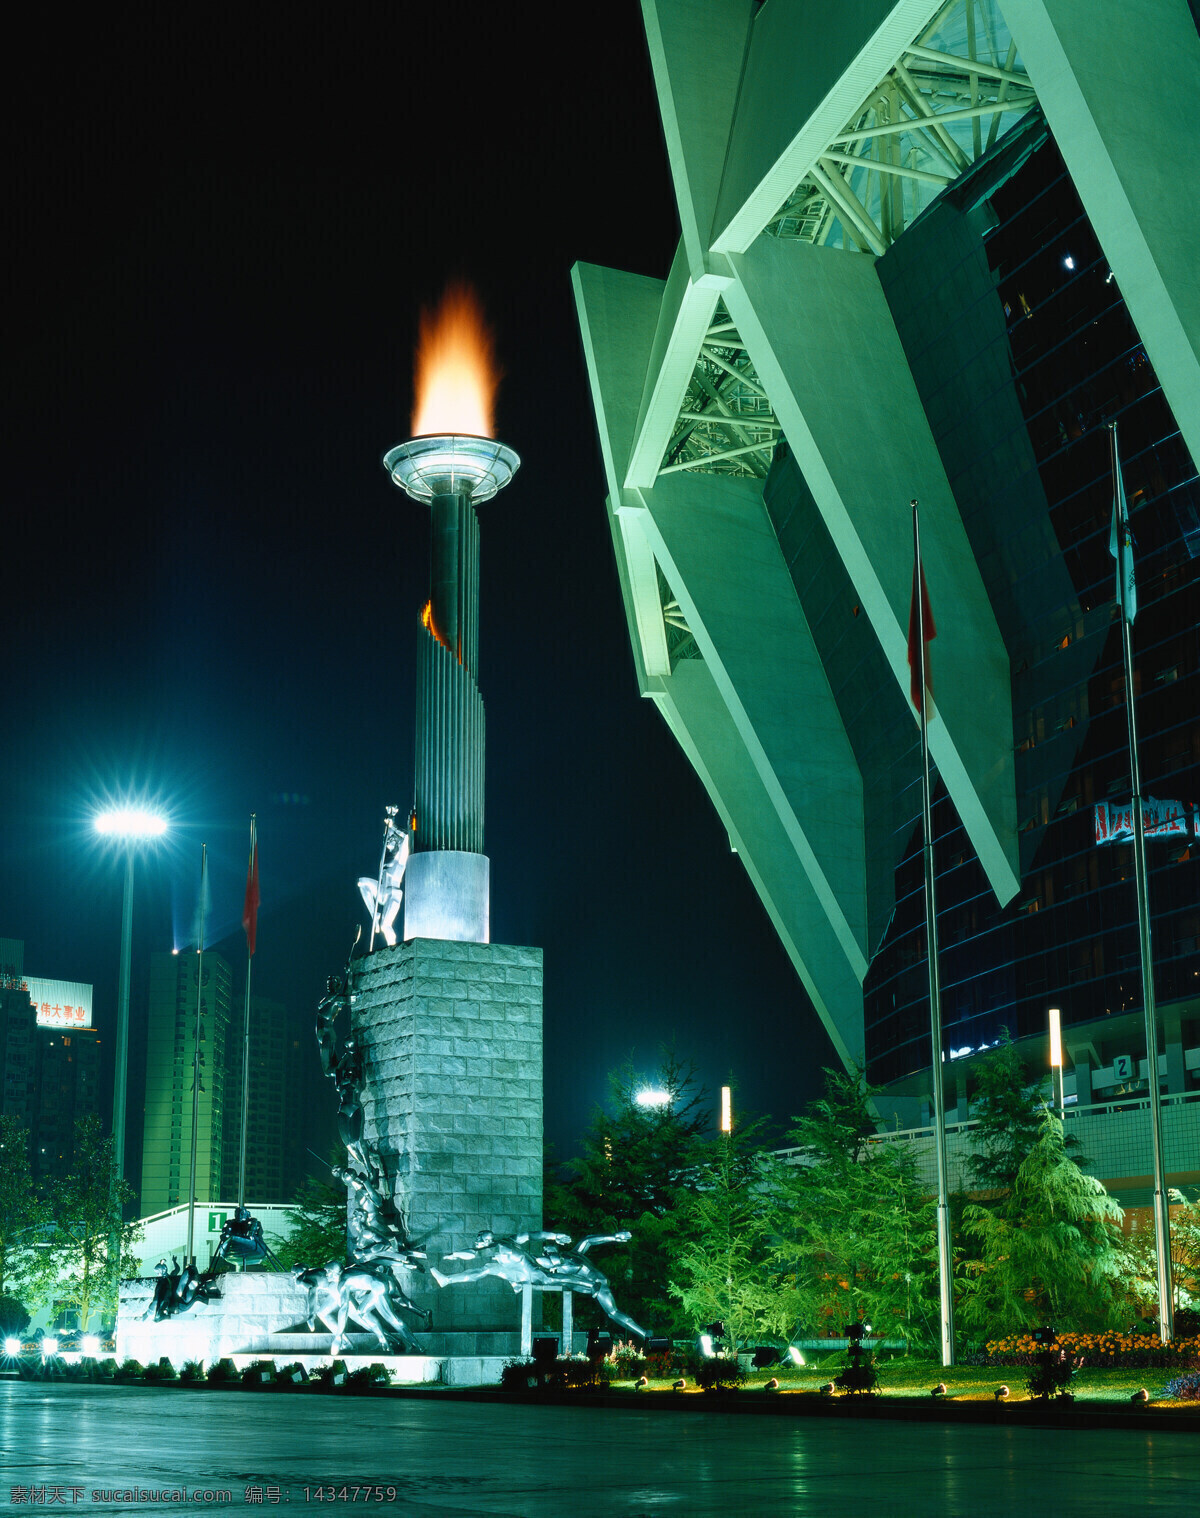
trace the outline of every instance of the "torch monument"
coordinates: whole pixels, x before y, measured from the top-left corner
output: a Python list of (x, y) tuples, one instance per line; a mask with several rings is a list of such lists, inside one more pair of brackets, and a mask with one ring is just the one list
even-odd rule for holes
[[(393, 482), (414, 501), (429, 506), (432, 515), (430, 593), (419, 619), (413, 816), (403, 887), (403, 942), (373, 951), (351, 966), (352, 1029), (362, 1059), (364, 1138), (380, 1155), (409, 1239), (432, 1260), (470, 1245), (481, 1230), (515, 1234), (542, 1226), (542, 950), (490, 943), (490, 867), (484, 848), (484, 707), (477, 683), (479, 643), (479, 526), (476, 509), (509, 483), (520, 464), (515, 452), (490, 437), (494, 384), (488, 336), (470, 294), (458, 289), (422, 325), (413, 439), (390, 450), (382, 460)], [(437, 1292), (430, 1275), (412, 1280), (413, 1300), (433, 1314), (428, 1352), (479, 1356), (512, 1354), (517, 1321), (513, 1292), (498, 1280), (479, 1293)]]

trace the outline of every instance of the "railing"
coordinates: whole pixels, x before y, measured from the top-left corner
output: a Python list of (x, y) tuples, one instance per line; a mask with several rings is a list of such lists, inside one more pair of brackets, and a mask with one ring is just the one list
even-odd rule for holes
[[(1067, 1106), (1062, 1115), (1066, 1122), (1125, 1111), (1149, 1111), (1149, 1098), (1136, 1096), (1128, 1099), (1095, 1102), (1082, 1106), (1072, 1104)], [(892, 1142), (919, 1142), (933, 1139), (937, 1132), (933, 1125), (904, 1129), (885, 1129), (871, 1136), (869, 1143)], [(1166, 1109), (1200, 1101), (1200, 1090), (1166, 1095), (1160, 1098), (1161, 1106)], [(945, 1127), (947, 1137), (965, 1133), (979, 1126), (977, 1118), (964, 1121), (948, 1122)], [(790, 1147), (774, 1151), (777, 1157), (788, 1163), (800, 1163), (805, 1152), (801, 1147)]]

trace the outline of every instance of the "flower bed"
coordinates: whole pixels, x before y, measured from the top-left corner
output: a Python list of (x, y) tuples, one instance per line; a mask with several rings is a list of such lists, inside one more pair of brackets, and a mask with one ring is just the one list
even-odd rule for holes
[[(1069, 1353), (1081, 1357), (1084, 1364), (1096, 1368), (1200, 1368), (1200, 1336), (1177, 1339), (1165, 1345), (1147, 1334), (1110, 1331), (1099, 1333), (1062, 1333), (1057, 1336), (1057, 1344)], [(990, 1341), (986, 1346), (988, 1365), (1034, 1366), (1041, 1348), (1028, 1333)]]

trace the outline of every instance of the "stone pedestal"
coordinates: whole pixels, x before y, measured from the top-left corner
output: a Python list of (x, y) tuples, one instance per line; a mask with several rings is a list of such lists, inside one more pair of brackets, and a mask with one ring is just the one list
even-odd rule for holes
[[(413, 1243), (447, 1274), (467, 1267), (457, 1262), (442, 1266), (444, 1255), (471, 1247), (479, 1230), (510, 1234), (541, 1228), (542, 1166), (542, 951), (536, 948), (417, 939), (373, 954), (353, 967), (352, 1027), (363, 1053), (365, 1136), (382, 1157)], [(439, 1289), (428, 1274), (408, 1276), (406, 1283), (415, 1304), (433, 1312), (432, 1332), (520, 1332), (520, 1297), (504, 1282), (489, 1280)]]
[(251, 1350), (269, 1337), (305, 1323), (308, 1312), (308, 1292), (288, 1273), (256, 1272), (222, 1274), (217, 1282), (221, 1297), (206, 1303), (198, 1302), (185, 1312), (156, 1323), (144, 1315), (152, 1304), (157, 1278), (136, 1278), (120, 1282), (116, 1348), (118, 1362), (130, 1357), (148, 1365), (167, 1355), (178, 1370), (189, 1361), (200, 1361), (207, 1366), (224, 1357)]

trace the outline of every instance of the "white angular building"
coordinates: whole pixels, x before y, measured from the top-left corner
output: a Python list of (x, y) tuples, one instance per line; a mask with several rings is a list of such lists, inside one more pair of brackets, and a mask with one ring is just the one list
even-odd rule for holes
[[(1120, 418), (1133, 508), (1175, 513), (1145, 544), (1186, 571), (1186, 617), (1196, 622), (1189, 529), (1200, 429), (1200, 208), (1184, 187), (1200, 144), (1192, 102), (1200, 82), (1200, 36), (1186, 0), (1097, 5), (1091, 0), (876, 0), (643, 0), (644, 18), (683, 235), (666, 281), (580, 264), (572, 272), (608, 489), (608, 511), (640, 692), (654, 702), (703, 782), (839, 1054), (892, 1081), (928, 1066), (928, 1015), (913, 1021), (923, 963), (908, 874), (919, 802), (906, 644), (913, 568), (910, 500), (919, 499), (924, 562), (937, 628), (931, 752), (939, 782), (939, 872), (973, 871), (943, 891), (944, 904), (974, 914), (975, 929), (948, 929), (947, 1043), (979, 1049), (1004, 1025), (1029, 1037), (1035, 1008), (1058, 994), (1068, 1026), (1118, 1014), (1115, 961), (1036, 975), (1048, 951), (1022, 939), (1033, 911), (1062, 905), (1090, 844), (1054, 827), (1103, 799), (1124, 716), (1099, 720), (1112, 580), (1103, 505), (1113, 497), (1096, 454), (1103, 420)], [(1196, 1005), (1177, 998), (1166, 1025), (1173, 1091), (1191, 1090)], [(1022, 742), (1045, 720), (1063, 724), (1058, 759), (1037, 769)], [(1103, 1075), (1110, 1054), (1094, 1034), (1070, 1043), (1076, 1067)], [(1073, 369), (1028, 347), (1027, 336), (1059, 330)], [(1066, 309), (1113, 327), (1111, 362)], [(1089, 486), (1085, 509), (1054, 475), (1060, 454)], [(1064, 943), (1096, 936), (1060, 917)], [(1042, 646), (1067, 650), (1048, 675)]]

